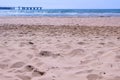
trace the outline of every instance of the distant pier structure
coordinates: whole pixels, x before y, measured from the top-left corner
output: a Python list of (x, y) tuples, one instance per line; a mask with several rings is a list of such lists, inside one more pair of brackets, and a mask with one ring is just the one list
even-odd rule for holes
[(0, 7), (0, 10), (42, 10), (42, 7)]
[(42, 7), (17, 7), (14, 9), (21, 10), (42, 10)]

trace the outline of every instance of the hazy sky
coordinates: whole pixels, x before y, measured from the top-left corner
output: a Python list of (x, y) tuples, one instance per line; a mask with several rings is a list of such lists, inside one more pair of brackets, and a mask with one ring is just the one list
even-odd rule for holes
[(42, 6), (44, 8), (50, 8), (48, 9), (53, 8), (63, 8), (61, 9), (66, 8), (72, 8), (70, 9), (74, 8), (77, 9), (75, 8), (80, 9), (84, 9), (82, 8), (86, 9), (84, 8), (88, 9), (92, 8), (96, 9), (101, 8), (101, 9), (106, 8), (115, 8), (119, 9), (118, 8), (120, 9), (120, 0), (0, 0), (0, 6)]

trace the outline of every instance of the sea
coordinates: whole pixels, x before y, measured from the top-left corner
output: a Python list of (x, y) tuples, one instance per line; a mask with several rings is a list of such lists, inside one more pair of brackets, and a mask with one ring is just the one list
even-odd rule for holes
[(47, 16), (48, 17), (112, 17), (110, 16), (116, 17), (120, 17), (120, 9), (44, 9), (40, 10), (0, 10), (0, 16), (36, 16), (40, 17), (38, 16), (42, 17), (46, 16), (45, 17)]

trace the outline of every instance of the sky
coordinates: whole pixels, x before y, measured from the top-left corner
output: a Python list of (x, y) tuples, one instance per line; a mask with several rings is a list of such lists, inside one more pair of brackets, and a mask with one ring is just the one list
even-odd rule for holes
[(120, 0), (0, 0), (0, 6), (15, 6), (13, 7), (17, 6), (15, 7), (20, 6), (28, 6), (39, 7), (43, 7), (43, 9), (120, 9)]

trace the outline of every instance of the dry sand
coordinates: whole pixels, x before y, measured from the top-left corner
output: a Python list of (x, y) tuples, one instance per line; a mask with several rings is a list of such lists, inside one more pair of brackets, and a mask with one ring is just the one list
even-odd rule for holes
[(64, 17), (66, 18), (62, 17), (0, 17), (0, 24), (19, 24), (34, 25), (73, 25), (88, 26), (119, 26), (120, 24), (120, 17), (96, 17), (98, 18), (94, 17), (88, 17), (90, 18), (86, 17), (81, 18), (75, 17)]
[(115, 17), (105, 17), (99, 18), (101, 17), (95, 18), (80, 18), (74, 17), (64, 18), (36, 17), (1, 17), (0, 20), (0, 80), (120, 80), (120, 21), (120, 16), (119, 18)]

